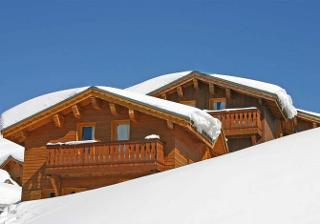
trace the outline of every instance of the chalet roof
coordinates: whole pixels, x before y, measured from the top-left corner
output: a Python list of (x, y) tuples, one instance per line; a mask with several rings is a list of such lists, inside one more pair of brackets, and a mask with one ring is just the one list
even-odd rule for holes
[(14, 159), (18, 161), (23, 162), (24, 160), (24, 147), (21, 146), (15, 143), (0, 136), (0, 166), (10, 158), (12, 157)]
[(88, 91), (97, 91), (100, 93), (110, 95), (124, 99), (134, 104), (137, 104), (149, 107), (161, 112), (172, 115), (184, 120), (194, 127), (200, 134), (204, 134), (209, 137), (211, 141), (215, 140), (220, 133), (221, 124), (219, 120), (210, 116), (209, 114), (196, 108), (165, 100), (142, 94), (110, 87), (100, 86), (93, 86), (91, 87), (85, 87), (65, 90), (46, 94), (32, 99), (18, 105), (6, 111), (2, 114), (0, 119), (1, 123), (1, 130), (2, 132), (11, 127), (26, 120), (36, 116), (45, 111)]
[(250, 79), (239, 77), (227, 75), (215, 74), (207, 74), (199, 72), (193, 71), (183, 71), (185, 72), (172, 73), (163, 75), (150, 79), (126, 89), (134, 92), (138, 92), (144, 94), (154, 95), (156, 93), (173, 85), (181, 80), (186, 79), (189, 77), (192, 78), (194, 74), (207, 78), (214, 81), (224, 82), (238, 87), (244, 87), (247, 89), (252, 89), (257, 91), (262, 92), (276, 98), (282, 110), (288, 118), (292, 118), (297, 115), (297, 110), (293, 105), (292, 98), (287, 94), (286, 90), (276, 85), (268, 83)]
[(298, 113), (298, 116), (301, 117), (308, 119), (313, 121), (320, 122), (320, 113), (313, 112), (301, 109), (297, 109)]

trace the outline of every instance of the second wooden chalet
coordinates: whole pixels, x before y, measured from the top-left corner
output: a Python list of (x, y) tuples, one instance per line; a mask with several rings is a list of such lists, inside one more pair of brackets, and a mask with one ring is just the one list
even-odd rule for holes
[(23, 147), (0, 136), (0, 169), (6, 170), (14, 181), (15, 181), (19, 184), (21, 184), (22, 172), (23, 168), (24, 154), (24, 149)]
[(22, 181), (22, 200), (31, 200), (68, 194), (109, 185), (145, 175), (163, 171), (223, 154), (229, 152), (225, 140), (224, 133), (220, 131), (221, 124), (219, 120), (212, 117), (205, 112), (196, 108), (140, 94), (118, 89), (99, 86), (101, 87), (87, 87), (56, 92), (37, 97), (19, 105), (3, 113), (1, 118), (2, 132), (4, 137), (25, 147), (25, 154)]
[(315, 113), (299, 110), (294, 107), (291, 98), (283, 88), (272, 84), (244, 78), (226, 75), (214, 74), (208, 74), (196, 71), (187, 71), (185, 72), (173, 73), (159, 76), (143, 82), (134, 86), (127, 88), (127, 90), (153, 96), (182, 104), (189, 105), (204, 110), (221, 121), (224, 132), (228, 140), (229, 150), (234, 151), (297, 132), (313, 128), (320, 126), (320, 115)]

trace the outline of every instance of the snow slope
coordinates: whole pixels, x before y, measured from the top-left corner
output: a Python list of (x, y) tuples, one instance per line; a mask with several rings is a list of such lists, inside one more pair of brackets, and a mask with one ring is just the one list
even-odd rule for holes
[(13, 206), (0, 216), (0, 223), (8, 223), (43, 224), (70, 223), (85, 224), (89, 223), (96, 224), (104, 223), (121, 224), (131, 223), (144, 224), (172, 223), (231, 224), (237, 223), (254, 224), (286, 223), (291, 224), (320, 224), (320, 155), (319, 144), (320, 128), (308, 131), (288, 136), (243, 150), (169, 171), (141, 178), (104, 188), (67, 196), (22, 203), (17, 206)]
[[(21, 200), (21, 187), (17, 184), (16, 184), (14, 180), (11, 179), (9, 174), (4, 170), (1, 170), (0, 168), (0, 212), (3, 205), (8, 205), (14, 203), (15, 203)], [(10, 180), (11, 183), (14, 183), (12, 184), (6, 183), (4, 182), (8, 180)]]
[(60, 91), (47, 94), (37, 97), (16, 106), (4, 112), (1, 116), (0, 121), (1, 125), (1, 130), (6, 128), (45, 110), (73, 97), (85, 91), (90, 88), (95, 88), (101, 91), (121, 97), (134, 102), (150, 106), (158, 110), (177, 115), (191, 121), (199, 133), (206, 133), (213, 141), (220, 135), (221, 124), (219, 120), (209, 115), (205, 112), (196, 108), (173, 102), (133, 92), (110, 87), (100, 86), (96, 86), (94, 87), (85, 87)]
[[(293, 104), (291, 96), (287, 94), (286, 90), (276, 85), (268, 83), (250, 79), (239, 77), (227, 75), (215, 74), (208, 74), (200, 73), (206, 76), (210, 76), (226, 81), (241, 85), (261, 91), (273, 94), (278, 98), (281, 108), (281, 109), (285, 111), (288, 118), (292, 118), (297, 115), (297, 111)], [(179, 79), (190, 74), (193, 71), (184, 71), (186, 72), (181, 72), (162, 75), (145, 81), (133, 86), (126, 89), (127, 90), (144, 94), (148, 94), (178, 80)]]
[(11, 156), (15, 159), (22, 162), (24, 161), (24, 147), (23, 147), (0, 136), (0, 165), (5, 161), (6, 161), (9, 156)]

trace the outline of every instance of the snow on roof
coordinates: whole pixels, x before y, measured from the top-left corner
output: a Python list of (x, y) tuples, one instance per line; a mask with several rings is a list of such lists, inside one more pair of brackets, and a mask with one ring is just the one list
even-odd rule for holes
[(0, 165), (2, 165), (10, 156), (19, 161), (23, 162), (24, 160), (24, 147), (21, 146), (4, 138), (0, 136)]
[[(215, 74), (208, 74), (200, 73), (198, 74), (220, 79), (224, 81), (233, 82), (231, 83), (237, 84), (257, 90), (269, 93), (274, 95), (277, 97), (282, 110), (285, 111), (288, 118), (292, 118), (297, 115), (297, 111), (293, 104), (291, 96), (287, 94), (286, 90), (276, 85), (268, 83), (250, 79), (239, 77), (227, 75)], [(192, 72), (187, 70), (186, 72), (182, 72), (162, 75), (145, 81), (141, 83), (126, 89), (132, 91), (147, 94), (151, 93), (188, 75)]]
[(1, 116), (2, 129), (4, 129), (36, 114), (52, 107), (85, 91), (90, 88), (95, 88), (101, 91), (121, 97), (133, 102), (147, 105), (163, 112), (170, 113), (188, 120), (191, 121), (199, 133), (205, 133), (212, 140), (216, 139), (220, 133), (221, 125), (219, 120), (196, 108), (149, 96), (115, 88), (102, 86), (96, 86), (94, 87), (86, 87), (66, 90), (50, 93), (32, 99), (14, 107), (4, 112)]
[[(14, 203), (15, 203), (21, 200), (21, 187), (18, 185), (11, 179), (9, 174), (4, 170), (0, 169), (0, 208), (1, 210), (1, 205), (8, 205)], [(13, 184), (11, 184), (5, 183), (6, 180), (10, 180)], [(1, 220), (0, 218), (0, 223), (2, 223)]]
[(170, 223), (230, 224), (239, 223), (253, 224), (288, 223), (292, 224), (309, 223), (320, 223), (320, 202), (320, 184), (319, 141), (320, 129), (314, 129), (285, 137), (233, 153), (196, 163), (176, 169), (140, 178), (119, 184), (90, 191), (49, 199), (25, 202), (16, 206), (12, 206), (0, 216), (0, 220), (8, 224), (14, 223), (35, 224), (75, 223), (82, 224), (88, 223), (97, 224), (107, 223), (120, 224), (130, 223), (149, 224), (167, 223), (170, 216)]
[(0, 119), (0, 130), (2, 130), (25, 119), (45, 110), (51, 107), (80, 93), (88, 89), (90, 87), (85, 87), (81, 88), (77, 88), (60, 91), (50, 93), (33, 98), (18, 105), (2, 113)]
[(148, 94), (158, 89), (175, 81), (190, 74), (193, 71), (185, 71), (181, 72), (171, 73), (155, 77), (155, 78), (150, 79), (143, 82), (130, 87), (125, 90), (128, 90), (144, 94)]
[(319, 117), (320, 119), (320, 113), (310, 111), (301, 109), (297, 109), (298, 111), (299, 112), (307, 114), (312, 116)]

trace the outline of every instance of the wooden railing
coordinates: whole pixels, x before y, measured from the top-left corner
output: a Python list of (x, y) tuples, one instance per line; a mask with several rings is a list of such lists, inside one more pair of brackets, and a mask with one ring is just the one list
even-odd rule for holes
[(136, 142), (128, 141), (105, 143), (97, 142), (99, 143), (92, 143), (73, 145), (47, 145), (47, 167), (75, 166), (88, 165), (111, 164), (128, 164), (157, 162), (163, 165), (164, 159), (164, 150), (163, 143), (158, 140), (150, 140), (146, 141), (142, 141)]
[(249, 132), (259, 132), (256, 134), (261, 134), (262, 130), (262, 119), (260, 111), (257, 109), (241, 109), (237, 110), (226, 110), (210, 112), (212, 116), (217, 118), (222, 122), (222, 126), (228, 135), (239, 134), (239, 135), (244, 134), (252, 134)]

